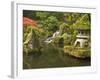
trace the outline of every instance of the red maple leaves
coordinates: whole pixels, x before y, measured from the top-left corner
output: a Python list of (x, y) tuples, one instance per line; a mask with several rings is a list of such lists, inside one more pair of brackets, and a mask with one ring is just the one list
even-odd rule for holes
[(29, 26), (36, 27), (37, 26), (37, 22), (29, 18), (25, 17), (23, 17), (23, 26)]

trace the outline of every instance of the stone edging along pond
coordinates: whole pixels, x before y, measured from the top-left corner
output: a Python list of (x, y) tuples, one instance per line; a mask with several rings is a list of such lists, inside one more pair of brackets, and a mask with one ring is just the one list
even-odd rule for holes
[(77, 58), (84, 58), (82, 59), (86, 58), (90, 58), (91, 57), (91, 53), (89, 48), (82, 48), (70, 46), (65, 46), (64, 49), (64, 53), (66, 53)]

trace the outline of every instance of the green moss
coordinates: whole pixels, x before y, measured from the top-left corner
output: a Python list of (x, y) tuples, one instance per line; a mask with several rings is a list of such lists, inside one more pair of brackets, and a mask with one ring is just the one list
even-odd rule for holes
[(64, 46), (64, 52), (75, 57), (82, 58), (91, 57), (91, 54), (90, 49), (86, 48), (82, 48), (76, 47), (76, 48), (72, 46)]

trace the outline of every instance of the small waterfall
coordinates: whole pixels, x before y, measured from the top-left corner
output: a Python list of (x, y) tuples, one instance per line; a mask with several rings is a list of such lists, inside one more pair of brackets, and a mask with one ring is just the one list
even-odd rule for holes
[(52, 37), (48, 37), (44, 42), (49, 43), (51, 43), (55, 37), (57, 37), (61, 34), (59, 33), (61, 32), (57, 31), (53, 33)]

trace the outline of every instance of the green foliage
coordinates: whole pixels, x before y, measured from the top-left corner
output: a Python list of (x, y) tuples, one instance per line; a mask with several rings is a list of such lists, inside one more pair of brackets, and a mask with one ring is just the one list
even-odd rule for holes
[(34, 47), (33, 52), (35, 48), (40, 48), (44, 40), (45, 40), (49, 37), (53, 37), (52, 36), (54, 33), (55, 32), (59, 30), (60, 31), (60, 35), (61, 36), (57, 37), (54, 38), (52, 43), (60, 45), (58, 44), (62, 44), (64, 46), (72, 45), (75, 42), (77, 33), (77, 28), (82, 29), (90, 29), (91, 24), (91, 20), (90, 16), (92, 16), (88, 13), (81, 13), (65, 12), (57, 12), (41, 11), (25, 11), (24, 9), (24, 16), (28, 17), (32, 17), (31, 18), (36, 20), (38, 25), (37, 27), (39, 28), (37, 29), (38, 28), (26, 27), (28, 28), (24, 27), (24, 32), (23, 37), (24, 35), (24, 40), (23, 40), (26, 51), (27, 53), (30, 50), (27, 45), (28, 45), (31, 39), (33, 41), (32, 44)]
[(65, 33), (69, 32), (69, 25), (65, 23), (62, 23), (60, 26), (60, 34), (61, 36), (64, 32)]
[[(56, 12), (42, 11), (30, 11), (24, 10), (24, 16), (33, 18), (33, 19), (37, 20), (38, 24), (38, 26), (42, 28), (46, 33), (47, 38), (48, 36), (52, 36), (52, 35), (55, 31), (60, 30), (61, 35), (62, 34), (66, 31), (68, 34), (68, 32), (72, 34), (73, 35), (74, 30), (71, 30), (72, 28), (76, 28), (74, 29), (79, 28), (81, 28), (88, 29), (86, 28), (90, 29), (91, 20), (90, 16), (92, 16), (88, 13), (78, 13), (72, 12), (74, 13), (70, 12)], [(67, 32), (68, 27), (70, 30), (68, 31)]]
[(50, 18), (49, 16), (45, 22), (47, 23), (45, 25), (47, 30), (50, 31), (56, 32), (55, 31), (57, 30), (58, 22), (57, 18), (54, 16), (50, 16)]
[(73, 45), (76, 39), (77, 34), (78, 34), (77, 30), (75, 30), (71, 29), (70, 42), (71, 45)]
[(57, 37), (53, 39), (52, 43), (58, 46), (59, 44), (60, 37)]
[(38, 19), (43, 19), (47, 18), (50, 13), (48, 12), (36, 12), (36, 17), (40, 18)]
[(65, 33), (61, 36), (64, 40), (64, 45), (70, 45), (71, 44), (71, 40), (72, 38), (70, 37), (72, 36), (66, 33)]
[[(27, 55), (32, 52), (34, 53), (35, 52), (41, 51), (39, 50), (40, 49), (41, 45), (40, 45), (40, 41), (42, 41), (39, 39), (40, 38), (40, 36), (42, 36), (42, 35), (40, 35), (41, 33), (39, 29), (36, 29), (31, 26), (28, 26), (26, 27), (26, 30), (25, 30), (23, 35), (24, 35), (24, 40), (23, 40), (24, 42), (23, 42), (24, 44), (23, 43), (24, 51)], [(31, 45), (32, 47), (30, 47)], [(25, 32), (25, 31), (27, 31)]]
[[(45, 31), (49, 31), (47, 33), (48, 36), (51, 36), (53, 33), (54, 32), (58, 29), (59, 23), (59, 21), (57, 17), (56, 18), (56, 13), (51, 12), (53, 13), (47, 12), (36, 12), (36, 15), (38, 19), (39, 17), (39, 21), (38, 22), (41, 28), (42, 27)], [(58, 13), (58, 15), (59, 15), (59, 14)]]
[(90, 19), (90, 15), (89, 14), (85, 14), (80, 17), (79, 18), (73, 25), (73, 28), (76, 29), (90, 29), (91, 23)]
[(78, 20), (80, 16), (81, 17), (82, 12), (81, 14), (79, 13), (72, 13), (68, 12), (70, 13), (64, 13), (64, 18), (65, 22), (69, 25), (71, 25), (76, 22), (77, 18)]
[(24, 41), (23, 39), (24, 43), (24, 44), (28, 44), (29, 40), (31, 39), (32, 33), (32, 27), (30, 26), (28, 27), (24, 27), (24, 32), (23, 30), (24, 34), (23, 33), (24, 39), (23, 37)]

